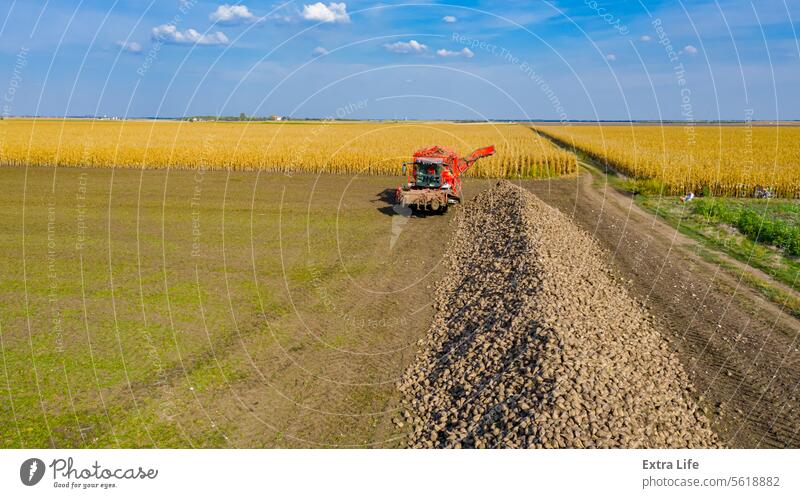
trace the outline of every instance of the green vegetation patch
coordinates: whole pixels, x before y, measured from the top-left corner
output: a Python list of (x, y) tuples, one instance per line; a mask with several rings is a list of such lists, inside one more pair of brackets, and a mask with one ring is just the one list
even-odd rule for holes
[(702, 216), (710, 223), (721, 223), (734, 227), (748, 239), (781, 249), (786, 255), (795, 257), (800, 256), (800, 204), (785, 202), (775, 202), (771, 203), (753, 202), (747, 204), (721, 199), (711, 198), (699, 200), (691, 205), (693, 214)]
[(799, 201), (720, 198), (701, 198), (684, 205), (677, 197), (646, 196), (637, 196), (636, 201), (643, 208), (659, 216), (682, 233), (747, 265), (762, 271), (791, 288), (796, 288), (800, 280), (800, 260), (794, 251), (798, 240), (797, 221), (800, 205)]

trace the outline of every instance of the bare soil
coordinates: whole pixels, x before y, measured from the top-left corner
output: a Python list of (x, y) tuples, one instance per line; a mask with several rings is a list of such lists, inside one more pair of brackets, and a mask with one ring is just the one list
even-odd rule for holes
[[(0, 168), (0, 322), (0, 447), (353, 447), (398, 445), (399, 432), (387, 422), (394, 414), (395, 385), (432, 318), (431, 295), (441, 274), (440, 262), (450, 234), (448, 216), (408, 217), (394, 210), (384, 191), (396, 188), (399, 178), (370, 176), (261, 174), (252, 172), (26, 168)], [(482, 182), (470, 182), (466, 193), (475, 192)]]

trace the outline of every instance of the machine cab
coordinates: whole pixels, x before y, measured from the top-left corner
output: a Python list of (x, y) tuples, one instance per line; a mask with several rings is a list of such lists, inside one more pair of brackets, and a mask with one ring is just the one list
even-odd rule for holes
[(413, 175), (415, 186), (419, 188), (439, 188), (442, 186), (443, 158), (427, 158), (419, 157), (413, 164)]

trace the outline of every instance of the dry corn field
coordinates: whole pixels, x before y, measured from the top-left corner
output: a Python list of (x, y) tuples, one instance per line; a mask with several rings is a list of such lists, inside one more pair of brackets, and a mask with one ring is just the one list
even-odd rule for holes
[(11, 120), (0, 121), (0, 133), (3, 138), (0, 153), (0, 164), (27, 165), (156, 168), (194, 168), (246, 170), (375, 174), (400, 174), (402, 162), (410, 160), (413, 151), (421, 147), (434, 144), (449, 146), (465, 156), (478, 147), (495, 144), (498, 151), (494, 156), (483, 161), (470, 172), (471, 176), (489, 178), (534, 178), (558, 176), (577, 172), (575, 156), (556, 147), (524, 126), (508, 124), (456, 124), (413, 122), (383, 123), (341, 123), (321, 121), (303, 123), (135, 121), (47, 120)]
[(690, 191), (708, 193), (720, 196), (751, 196), (757, 186), (770, 187), (779, 197), (800, 197), (800, 127), (752, 126), (696, 126), (690, 129), (680, 126), (636, 125), (574, 125), (570, 126), (539, 126), (539, 131), (578, 148), (627, 175), (638, 179), (650, 178), (658, 180), (664, 185), (666, 194), (682, 194)]

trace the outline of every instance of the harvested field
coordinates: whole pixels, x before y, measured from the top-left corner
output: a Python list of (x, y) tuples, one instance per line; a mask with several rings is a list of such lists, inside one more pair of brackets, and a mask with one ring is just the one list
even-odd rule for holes
[(546, 448), (595, 447), (708, 447), (720, 444), (692, 397), (692, 386), (677, 357), (647, 317), (645, 309), (612, 280), (598, 245), (562, 214), (523, 189), (504, 181), (467, 204), (455, 218), (458, 228), (447, 255), (447, 276), (437, 290), (434, 320), (416, 358), (399, 384), (407, 405), (408, 444), (413, 447), (542, 447)]
[[(28, 168), (0, 168), (0, 183), (9, 194), (0, 197), (0, 375), (0, 448), (227, 447), (348, 447), (397, 446), (398, 434), (390, 427), (396, 382), (413, 356), (414, 345), (430, 324), (432, 284), (439, 273), (440, 252), (414, 253), (414, 263), (430, 272), (409, 272), (409, 257), (421, 236), (434, 246), (445, 246), (449, 235), (447, 217), (408, 218), (397, 213), (378, 196), (395, 179), (383, 177), (310, 176), (243, 172)], [(471, 179), (464, 193), (470, 198), (485, 182)]]
[[(0, 167), (0, 179), (10, 194), (3, 199), (1, 276), (0, 340), (5, 366), (0, 377), (7, 385), (0, 394), (0, 447), (398, 447), (410, 431), (412, 446), (426, 446), (436, 429), (438, 446), (456, 446), (461, 428), (481, 436), (484, 446), (528, 446), (519, 432), (506, 443), (493, 434), (528, 424), (539, 436), (558, 427), (563, 444), (577, 446), (574, 428), (553, 418), (557, 411), (569, 413), (574, 399), (584, 404), (578, 418), (596, 446), (622, 445), (635, 446), (706, 445), (687, 432), (674, 436), (676, 427), (707, 426), (692, 419), (695, 397), (722, 445), (729, 447), (798, 447), (798, 324), (694, 256), (671, 228), (637, 211), (630, 197), (593, 184), (591, 175), (519, 184), (539, 197), (524, 195), (512, 187), (479, 196), (494, 203), (484, 208), (470, 202), (444, 216), (408, 217), (397, 212), (383, 194), (396, 178), (293, 175), (241, 172), (147, 171)], [(630, 333), (625, 327), (641, 322), (643, 311), (602, 272), (623, 276), (628, 294), (648, 303), (662, 338), (649, 324)], [(413, 374), (429, 382), (428, 388), (399, 381), (435, 316), (427, 356), (417, 357)], [(401, 397), (416, 402), (417, 416), (394, 428), (391, 421), (403, 416)], [(468, 200), (496, 183), (472, 178), (465, 186)], [(450, 261), (449, 274), (432, 310), (433, 290), (445, 274), (440, 261)], [(663, 339), (677, 355), (690, 381), (663, 349)], [(463, 405), (463, 416), (445, 420), (438, 414)], [(50, 233), (55, 243), (55, 275), (48, 264)], [(603, 243), (602, 253), (566, 217)], [(629, 437), (648, 423), (657, 434)], [(625, 394), (633, 392), (634, 410), (624, 408)], [(559, 404), (575, 384), (584, 389)], [(527, 420), (514, 425), (525, 403)], [(539, 198), (563, 212), (563, 217), (540, 203)], [(700, 395), (680, 391), (691, 383)], [(586, 394), (598, 393), (603, 405)], [(57, 330), (48, 320), (60, 317)], [(423, 400), (431, 392), (442, 398)]]

